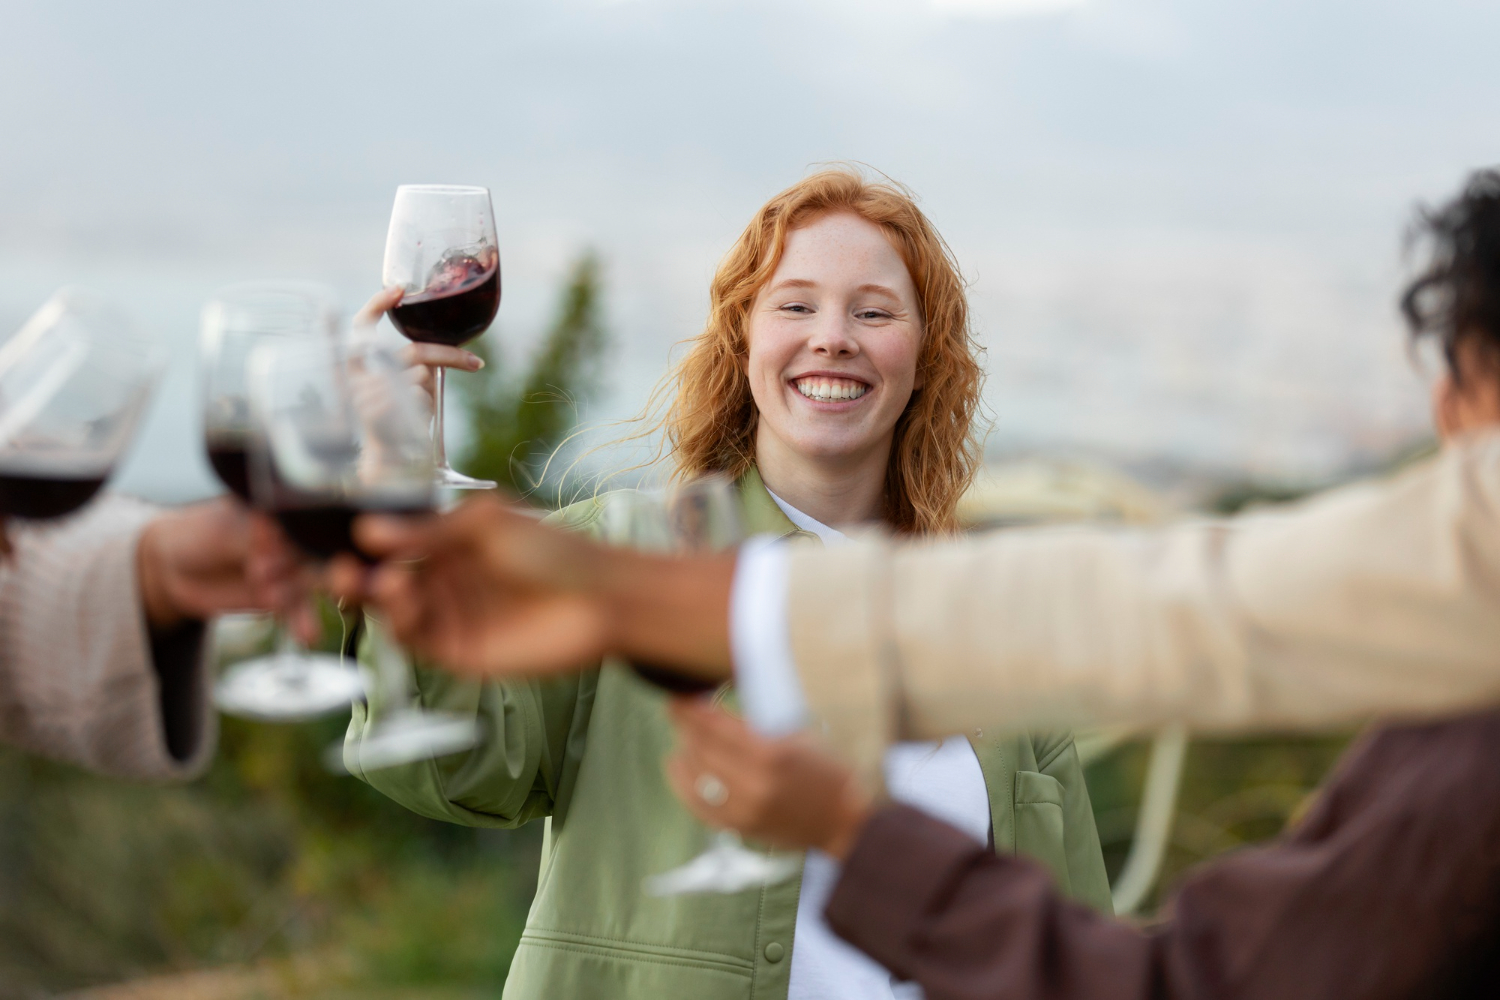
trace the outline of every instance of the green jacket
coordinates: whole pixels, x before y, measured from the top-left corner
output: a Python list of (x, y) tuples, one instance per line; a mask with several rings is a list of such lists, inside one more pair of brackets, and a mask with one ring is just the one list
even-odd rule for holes
[[(679, 805), (665, 782), (661, 763), (674, 744), (663, 693), (615, 662), (565, 679), (480, 684), (430, 670), (415, 670), (414, 685), (422, 706), (479, 716), (486, 735), (479, 749), (433, 761), (367, 772), (360, 765), (360, 740), (372, 714), (378, 719), (380, 706), (356, 707), (346, 741), (345, 759), (353, 773), (410, 809), (427, 816), (474, 826), (515, 826), (542, 817), (547, 823), (537, 892), (504, 992), (506, 998), (785, 1000), (800, 879), (737, 894), (653, 898), (642, 893), (642, 878), (682, 864), (707, 846), (706, 830)], [(977, 733), (970, 736), (988, 787), (995, 847), (1041, 860), (1070, 895), (1109, 913), (1109, 889), (1085, 783), (1071, 735), (998, 737)], [(753, 470), (740, 481), (747, 525), (754, 533), (801, 534), (778, 508)], [(560, 510), (551, 519), (573, 529), (598, 533), (608, 494)]]

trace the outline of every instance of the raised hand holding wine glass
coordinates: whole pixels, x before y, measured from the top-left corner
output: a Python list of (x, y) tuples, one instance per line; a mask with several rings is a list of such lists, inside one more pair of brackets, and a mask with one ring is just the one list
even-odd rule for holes
[[(403, 185), (398, 188), (388, 231), (382, 279), (385, 288), (402, 288), (402, 298), (387, 313), (396, 329), (413, 342), (460, 346), (486, 332), (497, 314), (501, 293), (499, 254), (490, 194), (487, 188), (445, 185)], [(451, 469), (446, 458), (444, 408), (445, 369), (436, 370), (433, 442), (436, 479), (439, 486), (460, 489), (493, 489), (497, 483), (466, 476)]]

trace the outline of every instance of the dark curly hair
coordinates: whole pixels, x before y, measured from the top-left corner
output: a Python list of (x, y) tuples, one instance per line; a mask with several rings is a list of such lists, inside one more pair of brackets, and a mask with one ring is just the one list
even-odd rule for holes
[(1399, 302), (1414, 342), (1426, 336), (1435, 337), (1441, 347), (1452, 379), (1461, 386), (1464, 377), (1457, 360), (1466, 343), (1472, 345), (1483, 365), (1500, 373), (1500, 170), (1487, 169), (1472, 173), (1458, 197), (1438, 208), (1419, 208), (1418, 219), (1408, 237), (1408, 245), (1428, 244), (1431, 256), (1424, 271), (1407, 289)]

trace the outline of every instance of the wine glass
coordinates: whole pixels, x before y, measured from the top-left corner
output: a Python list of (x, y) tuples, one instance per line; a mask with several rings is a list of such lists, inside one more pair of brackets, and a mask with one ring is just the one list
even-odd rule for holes
[[(203, 311), (200, 341), (205, 444), (211, 465), (226, 487), (247, 503), (254, 504), (250, 470), (253, 429), (249, 383), (249, 362), (257, 346), (264, 343), (320, 345), (330, 351), (336, 350), (339, 329), (338, 306), (333, 291), (316, 284), (296, 282), (259, 282), (233, 286), (214, 294)], [(342, 709), (363, 692), (358, 673), (337, 656), (307, 651), (288, 628), (282, 628), (272, 654), (235, 663), (225, 670), (215, 687), (215, 703), (222, 712), (265, 721), (299, 721)]]
[(224, 486), (245, 503), (250, 503), (248, 453), (251, 423), (248, 389), (248, 360), (255, 345), (265, 338), (318, 339), (331, 340), (339, 335), (339, 309), (336, 295), (327, 287), (310, 282), (278, 281), (243, 283), (218, 291), (203, 308), (200, 336), (200, 360), (205, 448), (209, 462)]
[(136, 335), (122, 315), (102, 299), (81, 289), (66, 288), (54, 294), (0, 349), (0, 515), (28, 519), (55, 519), (81, 508), (99, 492), (131, 440), (164, 367), (165, 355), (155, 344)]
[[(342, 552), (359, 553), (351, 534), (355, 516), (369, 511), (420, 516), (434, 511), (436, 485), (424, 406), (395, 354), (367, 344), (345, 355), (335, 345), (263, 343), (252, 354), (250, 379), (253, 426), (250, 469), (251, 488), (257, 504), (272, 512), (290, 539), (312, 559), (325, 559)], [(478, 729), (473, 719), (422, 711), (412, 705), (405, 684), (407, 668), (398, 646), (383, 634), (378, 620), (365, 616), (375, 640), (377, 696), (385, 713), (361, 741), (361, 763), (369, 770), (465, 750), (477, 743)], [(326, 756), (330, 766), (342, 770), (341, 743)]]
[[(661, 490), (613, 494), (604, 508), (605, 539), (653, 551), (683, 554), (727, 549), (741, 542), (745, 535), (738, 494), (732, 482), (720, 476), (707, 476)], [(710, 892), (731, 893), (782, 881), (796, 874), (800, 863), (795, 859), (751, 851), (734, 831), (717, 831), (705, 851), (678, 868), (646, 877), (642, 889), (651, 896), (669, 896)], [(707, 693), (704, 686), (680, 681), (671, 671), (642, 664), (631, 665), (646, 680), (679, 693)]]
[[(405, 296), (388, 314), (395, 328), (411, 341), (460, 346), (486, 332), (497, 314), (501, 293), (498, 245), (490, 194), (488, 188), (444, 185), (401, 185), (397, 190), (386, 242), (382, 279), (385, 288), (402, 287)], [(445, 368), (436, 368), (433, 444), (437, 484), (455, 489), (494, 489), (496, 482), (471, 478), (451, 469), (446, 458), (444, 412)]]

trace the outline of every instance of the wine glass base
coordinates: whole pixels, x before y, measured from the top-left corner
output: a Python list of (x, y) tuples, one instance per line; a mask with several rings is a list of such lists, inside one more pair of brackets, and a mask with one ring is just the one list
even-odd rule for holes
[(718, 841), (710, 848), (680, 867), (644, 878), (642, 885), (645, 894), (657, 897), (711, 893), (731, 894), (784, 881), (795, 875), (801, 864), (800, 859), (762, 855), (737, 844)]
[(499, 485), (493, 481), (477, 479), (464, 475), (447, 466), (441, 466), (435, 472), (434, 484), (441, 488), (468, 490), (483, 490), (496, 489)]
[[(407, 709), (393, 713), (375, 723), (361, 736), (357, 750), (358, 765), (365, 772), (444, 756), (472, 748), (479, 740), (479, 727), (475, 720), (445, 713), (419, 711)], [(344, 762), (344, 745), (340, 743), (329, 748), (324, 757), (325, 766), (336, 773), (347, 773), (348, 769)]]
[(233, 664), (222, 674), (215, 687), (214, 703), (222, 713), (261, 721), (294, 722), (315, 718), (347, 707), (363, 693), (363, 684), (358, 672), (338, 657), (324, 654), (279, 653)]

